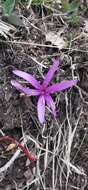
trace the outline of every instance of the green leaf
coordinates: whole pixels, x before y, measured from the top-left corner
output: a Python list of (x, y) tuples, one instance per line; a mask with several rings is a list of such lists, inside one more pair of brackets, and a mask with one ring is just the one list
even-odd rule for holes
[(22, 19), (21, 15), (17, 15), (14, 13), (10, 14), (12, 15), (6, 16), (7, 21), (11, 24), (15, 26), (24, 26), (23, 17)]
[(32, 5), (33, 5), (37, 6), (42, 5), (43, 1), (44, 0), (32, 0)]
[(80, 16), (72, 15), (70, 18), (69, 16), (68, 23), (72, 23), (70, 24), (74, 25), (78, 26), (80, 24), (81, 20)]
[(75, 0), (71, 2), (70, 5), (70, 11), (73, 12), (77, 10), (78, 10), (80, 4), (80, 0)]
[(80, 0), (74, 0), (70, 3), (69, 4), (69, 0), (62, 0), (62, 5), (64, 12), (68, 13), (75, 12), (78, 10), (80, 4)]
[(3, 5), (3, 11), (4, 15), (10, 15), (12, 12), (14, 8), (15, 4), (15, 0), (6, 0)]
[(68, 0), (62, 0), (62, 7), (64, 12), (68, 12), (69, 8), (70, 10), (70, 5)]

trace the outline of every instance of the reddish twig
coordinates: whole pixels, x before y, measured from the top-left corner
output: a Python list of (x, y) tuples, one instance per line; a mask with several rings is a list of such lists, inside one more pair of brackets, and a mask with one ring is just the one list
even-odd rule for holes
[(37, 156), (36, 155), (32, 155), (23, 145), (19, 143), (13, 138), (9, 136), (4, 136), (0, 138), (0, 141), (6, 141), (6, 140), (10, 141), (15, 144), (17, 145), (15, 146), (18, 146), (24, 153), (28, 158), (30, 161), (36, 161), (37, 160)]

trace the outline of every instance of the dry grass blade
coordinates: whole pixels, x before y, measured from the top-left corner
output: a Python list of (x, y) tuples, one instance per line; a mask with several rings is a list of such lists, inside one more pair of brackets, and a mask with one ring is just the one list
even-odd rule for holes
[(68, 123), (68, 129), (67, 138), (68, 136), (65, 150), (64, 163), (65, 163), (67, 167), (67, 171), (66, 184), (66, 190), (68, 185), (68, 180), (71, 173), (71, 169), (72, 167), (74, 171), (78, 174), (82, 174), (83, 176), (83, 173), (77, 168), (70, 163), (71, 161), (71, 157), (70, 159), (71, 155), (71, 152), (72, 144), (76, 129), (77, 129), (78, 124), (82, 111), (81, 109), (79, 116), (79, 117), (75, 126), (73, 130), (72, 131), (72, 126), (70, 120), (68, 112), (68, 100), (67, 93), (65, 97), (66, 103), (66, 115)]
[[(12, 34), (15, 31), (15, 27), (0, 20), (0, 33), (5, 38), (8, 39), (8, 35), (9, 37), (12, 37)], [(12, 32), (12, 33), (11, 32)]]
[(44, 168), (46, 171), (47, 166), (48, 156), (48, 139), (47, 137), (46, 148), (46, 149), (44, 161)]

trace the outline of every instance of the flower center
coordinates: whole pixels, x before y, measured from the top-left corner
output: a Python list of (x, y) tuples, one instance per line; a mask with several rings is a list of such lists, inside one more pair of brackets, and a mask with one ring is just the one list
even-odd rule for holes
[(47, 89), (42, 83), (41, 87), (40, 92), (41, 90), (41, 95), (47, 95)]
[(46, 93), (46, 89), (43, 89), (41, 92), (42, 95), (45, 95)]

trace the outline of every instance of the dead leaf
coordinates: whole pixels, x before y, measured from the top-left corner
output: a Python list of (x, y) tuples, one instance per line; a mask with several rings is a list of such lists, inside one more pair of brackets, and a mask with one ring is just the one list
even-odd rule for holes
[(63, 36), (60, 35), (63, 33), (63, 30), (61, 30), (58, 32), (48, 31), (50, 32), (46, 33), (46, 41), (48, 41), (52, 43), (52, 45), (53, 45), (57, 46), (60, 50), (66, 47), (67, 46), (67, 42), (64, 40)]
[(12, 144), (14, 143), (10, 144), (7, 148), (6, 151), (9, 151), (15, 148), (16, 146), (16, 144)]

